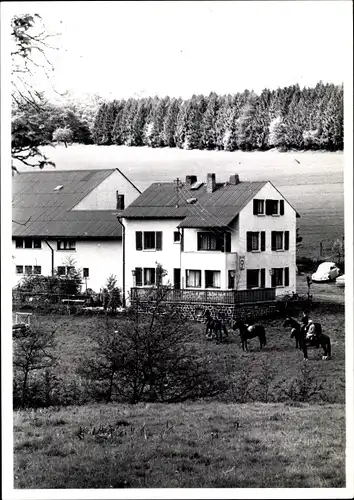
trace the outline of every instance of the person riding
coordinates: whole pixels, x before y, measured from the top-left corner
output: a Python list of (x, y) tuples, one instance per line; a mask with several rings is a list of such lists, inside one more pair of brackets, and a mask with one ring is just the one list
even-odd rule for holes
[(314, 342), (316, 347), (319, 348), (319, 337), (317, 332), (315, 323), (311, 320), (309, 320), (307, 325), (305, 328), (306, 334), (306, 338), (312, 343)]

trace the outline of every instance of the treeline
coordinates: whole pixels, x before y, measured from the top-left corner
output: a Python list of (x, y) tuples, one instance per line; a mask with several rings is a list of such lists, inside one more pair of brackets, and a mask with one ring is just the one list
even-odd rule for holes
[(265, 150), (275, 147), (285, 150), (290, 149), (323, 149), (332, 151), (343, 149), (343, 86), (319, 82), (314, 88), (301, 88), (297, 85), (271, 91), (265, 88), (260, 95), (247, 90), (233, 95), (219, 95), (212, 93), (208, 96), (194, 95), (188, 100), (166, 97), (132, 98), (103, 103), (99, 106), (92, 128), (92, 139), (96, 145), (113, 145), (164, 147), (176, 147), (186, 149), (227, 150)]

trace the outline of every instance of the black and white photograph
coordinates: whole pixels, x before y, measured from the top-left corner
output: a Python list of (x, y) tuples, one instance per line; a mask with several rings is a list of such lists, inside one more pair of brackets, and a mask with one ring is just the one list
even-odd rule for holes
[(353, 498), (353, 412), (353, 3), (349, 1), (279, 1), (81, 1), (5, 2), (1, 3), (1, 116), (2, 478), (4, 499), (207, 498)]

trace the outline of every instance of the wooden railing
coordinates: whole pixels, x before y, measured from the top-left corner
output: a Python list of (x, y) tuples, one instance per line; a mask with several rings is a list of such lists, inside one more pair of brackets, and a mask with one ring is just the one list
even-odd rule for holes
[[(243, 290), (229, 290), (225, 291), (221, 290), (207, 290), (172, 289), (164, 291), (163, 296), (164, 301), (168, 302), (183, 303), (199, 303), (222, 304), (252, 303), (274, 301), (276, 297), (275, 292), (275, 288), (263, 288), (265, 289)], [(131, 300), (147, 300), (153, 296), (154, 290), (153, 288), (139, 288), (135, 287), (131, 289)]]

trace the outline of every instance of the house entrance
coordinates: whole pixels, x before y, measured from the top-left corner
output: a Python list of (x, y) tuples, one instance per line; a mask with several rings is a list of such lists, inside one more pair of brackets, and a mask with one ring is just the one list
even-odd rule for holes
[(174, 288), (176, 289), (180, 289), (181, 285), (181, 272), (180, 268), (174, 268)]

